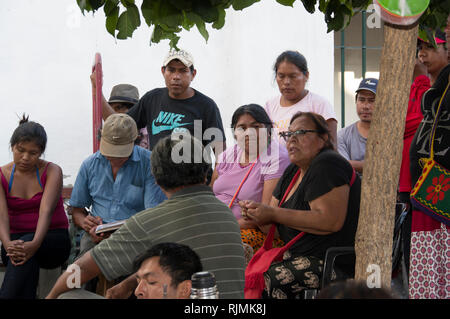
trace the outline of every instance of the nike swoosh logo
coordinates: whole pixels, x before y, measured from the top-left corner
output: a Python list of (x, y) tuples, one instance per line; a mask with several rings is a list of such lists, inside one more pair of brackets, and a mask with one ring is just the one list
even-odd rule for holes
[(188, 125), (193, 123), (178, 123), (171, 125), (164, 125), (156, 126), (155, 123), (155, 119), (152, 123), (152, 135), (156, 135), (163, 131), (172, 130), (178, 127)]

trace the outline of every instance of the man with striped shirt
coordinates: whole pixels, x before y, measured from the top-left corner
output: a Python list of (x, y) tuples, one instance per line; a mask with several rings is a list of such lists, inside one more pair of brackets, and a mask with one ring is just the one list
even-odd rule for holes
[[(114, 287), (107, 293), (107, 297), (127, 298), (133, 292), (137, 285), (136, 277), (133, 273), (133, 259), (153, 245), (164, 242), (175, 242), (189, 246), (199, 255), (204, 270), (214, 273), (221, 298), (243, 298), (245, 262), (244, 252), (239, 229), (236, 219), (228, 207), (215, 197), (210, 187), (205, 185), (207, 172), (210, 162), (201, 142), (185, 133), (181, 135), (173, 134), (159, 141), (153, 150), (151, 157), (152, 172), (156, 181), (169, 199), (155, 207), (145, 210), (133, 216), (108, 239), (103, 241), (76, 262), (80, 270), (82, 284), (101, 273), (109, 280), (126, 275), (130, 275), (127, 279)], [(71, 273), (65, 272), (58, 280), (47, 298), (55, 298), (70, 289)]]

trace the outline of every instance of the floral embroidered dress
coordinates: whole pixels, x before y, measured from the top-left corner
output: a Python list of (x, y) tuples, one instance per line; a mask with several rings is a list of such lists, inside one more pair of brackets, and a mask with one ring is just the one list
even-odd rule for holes
[[(450, 227), (441, 222), (418, 210), (413, 210), (412, 221), (411, 238), (409, 297), (416, 299), (450, 299)], [(411, 144), (410, 155), (410, 166), (412, 187), (420, 176), (422, 169), (419, 163), (420, 158), (428, 158), (430, 153), (430, 145), (429, 140), (431, 130), (439, 101), (449, 80), (450, 65), (447, 65), (441, 72), (433, 86), (422, 97), (422, 112), (424, 116)], [(434, 141), (434, 160), (445, 168), (450, 169), (450, 95), (448, 92), (442, 102), (442, 110), (438, 120)], [(442, 175), (433, 177), (432, 184), (427, 189), (428, 195), (426, 199), (432, 201), (435, 205), (439, 201), (447, 200), (450, 195), (450, 179)]]

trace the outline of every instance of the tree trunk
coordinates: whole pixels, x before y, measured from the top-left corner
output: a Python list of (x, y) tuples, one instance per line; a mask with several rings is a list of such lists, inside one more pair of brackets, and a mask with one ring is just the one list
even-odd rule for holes
[(396, 202), (402, 153), (404, 128), (414, 65), (418, 30), (417, 25), (407, 29), (385, 24), (384, 29), (384, 41), (381, 57), (380, 75), (373, 117), (367, 143), (362, 183), (360, 215), (355, 244), (356, 256), (355, 279), (365, 281), (370, 288), (381, 287), (390, 289), (392, 266), (392, 244)]

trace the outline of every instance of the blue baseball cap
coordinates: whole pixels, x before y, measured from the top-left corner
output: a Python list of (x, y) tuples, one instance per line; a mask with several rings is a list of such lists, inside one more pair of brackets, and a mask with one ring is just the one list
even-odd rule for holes
[(361, 81), (357, 90), (356, 89), (356, 93), (362, 90), (367, 90), (373, 92), (375, 95), (377, 89), (378, 79), (372, 78), (366, 78)]

